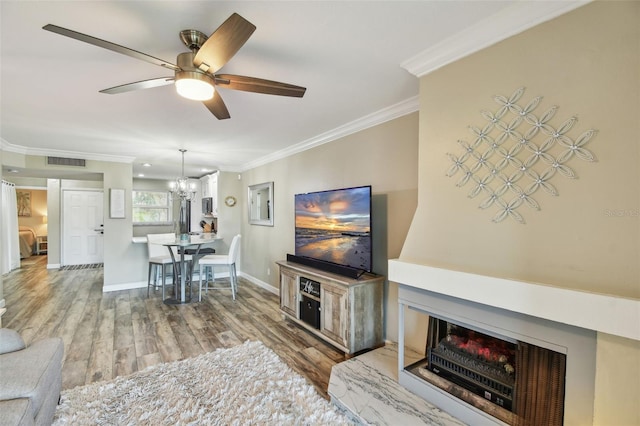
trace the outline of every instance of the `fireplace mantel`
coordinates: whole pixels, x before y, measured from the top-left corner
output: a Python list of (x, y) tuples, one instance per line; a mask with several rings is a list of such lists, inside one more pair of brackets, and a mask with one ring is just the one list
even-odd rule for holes
[(539, 284), (474, 274), (429, 266), (393, 258), (389, 263), (389, 280), (394, 282), (469, 301), (587, 329), (640, 341), (640, 300), (593, 293)]

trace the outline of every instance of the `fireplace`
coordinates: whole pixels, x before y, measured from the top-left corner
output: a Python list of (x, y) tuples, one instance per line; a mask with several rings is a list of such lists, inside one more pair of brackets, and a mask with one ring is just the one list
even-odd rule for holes
[[(563, 291), (559, 298), (556, 288), (412, 264), (403, 269), (398, 269), (399, 261), (390, 261), (389, 279), (398, 284), (398, 380), (401, 385), (467, 424), (532, 425), (564, 424), (569, 425), (593, 424), (594, 410), (596, 349), (596, 330), (609, 325), (591, 328), (575, 325), (578, 321), (589, 322), (617, 309), (626, 313), (630, 310), (618, 300), (605, 296)], [(576, 312), (592, 312), (590, 316), (581, 314), (577, 320), (566, 321), (564, 317), (569, 303)], [(417, 351), (422, 359), (417, 362), (409, 355)], [(592, 311), (597, 306), (597, 314)]]
[(425, 358), (406, 367), (405, 370), (446, 392), (456, 396), (466, 403), (508, 424), (519, 425), (529, 425), (542, 424), (550, 426), (563, 424), (564, 382), (566, 367), (566, 355), (525, 342), (515, 341), (504, 336), (495, 336), (443, 319), (431, 316), (428, 321)]

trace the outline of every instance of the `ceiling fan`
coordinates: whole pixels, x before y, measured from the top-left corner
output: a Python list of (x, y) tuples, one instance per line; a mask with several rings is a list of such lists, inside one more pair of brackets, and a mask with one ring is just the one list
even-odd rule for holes
[(255, 26), (235, 12), (208, 37), (202, 32), (195, 30), (184, 30), (180, 32), (180, 38), (190, 51), (178, 54), (175, 64), (117, 44), (51, 24), (44, 25), (43, 29), (163, 67), (174, 71), (174, 76), (157, 78), (130, 83), (102, 90), (101, 93), (114, 94), (174, 84), (178, 93), (182, 96), (191, 99), (201, 101), (217, 119), (229, 119), (230, 115), (224, 102), (215, 87), (222, 87), (234, 90), (293, 97), (303, 97), (306, 88), (280, 82), (245, 76), (226, 74), (214, 74), (229, 61), (246, 42), (255, 30)]

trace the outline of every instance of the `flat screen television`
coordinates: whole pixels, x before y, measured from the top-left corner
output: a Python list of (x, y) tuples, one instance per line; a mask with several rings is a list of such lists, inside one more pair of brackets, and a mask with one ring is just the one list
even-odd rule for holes
[(364, 272), (372, 272), (371, 204), (371, 186), (355, 187), (300, 194), (295, 194), (295, 255), (349, 267)]

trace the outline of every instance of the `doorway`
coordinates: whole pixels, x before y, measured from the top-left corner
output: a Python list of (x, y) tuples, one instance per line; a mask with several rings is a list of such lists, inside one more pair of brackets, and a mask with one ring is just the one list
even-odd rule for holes
[(63, 190), (62, 221), (62, 253), (61, 264), (65, 266), (70, 265), (78, 265), (103, 263), (103, 234), (104, 226), (103, 191), (83, 190)]

